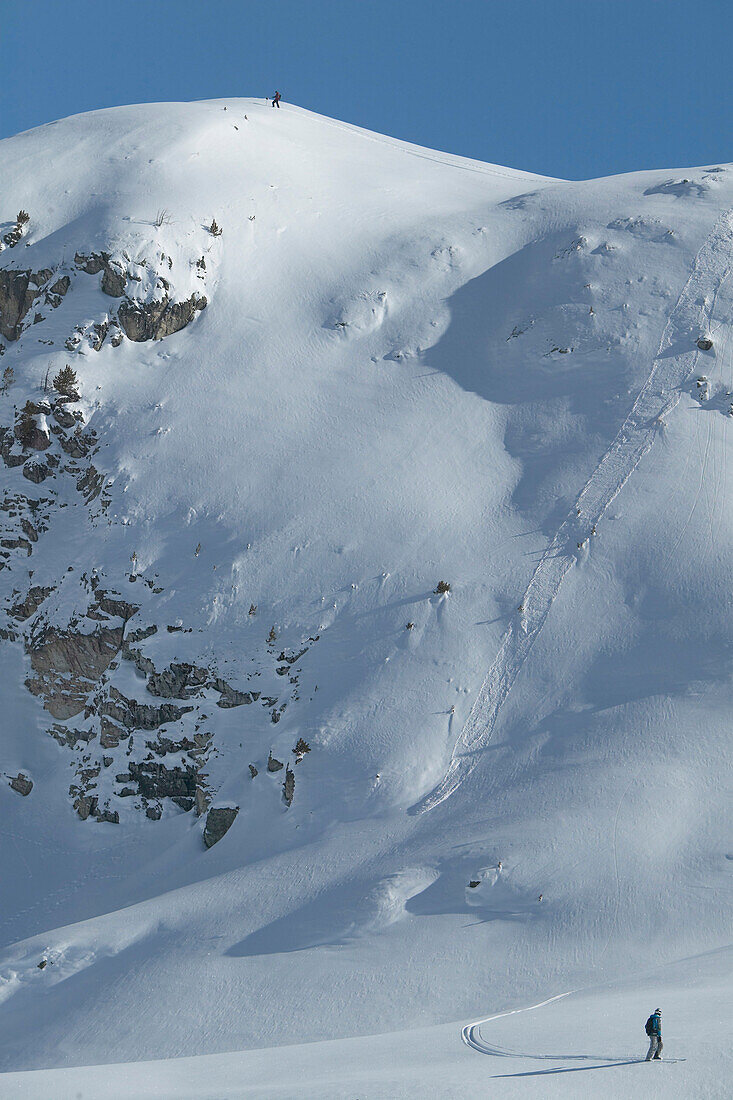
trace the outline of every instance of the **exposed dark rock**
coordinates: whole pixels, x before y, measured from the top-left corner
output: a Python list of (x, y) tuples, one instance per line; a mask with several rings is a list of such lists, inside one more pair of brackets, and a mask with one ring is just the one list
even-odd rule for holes
[(110, 756), (103, 756), (102, 759), (103, 766), (106, 768), (110, 766), (114, 762), (114, 758)]
[(697, 346), (700, 350), (707, 351), (711, 350), (713, 346), (713, 341), (708, 338), (701, 338), (697, 340)]
[(101, 290), (109, 296), (118, 298), (123, 296), (125, 292), (126, 281), (126, 275), (122, 270), (112, 263), (107, 262), (105, 266), (103, 276), (101, 282)]
[(93, 324), (92, 328), (94, 335), (91, 339), (91, 345), (93, 350), (98, 351), (101, 349), (109, 329), (109, 322), (106, 320), (102, 322)]
[(76, 423), (76, 419), (74, 415), (66, 409), (63, 405), (55, 404), (52, 411), (54, 418), (60, 426), (66, 429), (74, 427)]
[(30, 542), (23, 538), (15, 538), (13, 539), (0, 539), (0, 547), (8, 550), (19, 549), (25, 549), (28, 557), (32, 552), (32, 546)]
[(195, 807), (197, 816), (200, 816), (208, 810), (210, 802), (208, 791), (198, 782), (196, 789), (195, 798)]
[(55, 725), (47, 731), (59, 744), (73, 748), (79, 740), (88, 743), (93, 740), (96, 735), (94, 730), (82, 730), (72, 729), (59, 725)]
[(246, 692), (242, 692), (233, 688), (225, 681), (217, 677), (213, 682), (213, 686), (221, 693), (221, 697), (217, 702), (217, 706), (227, 709), (239, 706), (245, 704), (251, 704), (257, 697), (254, 693)]
[(222, 838), (232, 825), (239, 811), (239, 807), (219, 807), (208, 810), (203, 836), (204, 843), (207, 849), (213, 846)]
[(9, 784), (12, 789), (25, 797), (29, 795), (33, 787), (33, 782), (26, 776), (22, 773), (17, 773), (19, 774), (11, 779)]
[(78, 796), (74, 802), (74, 807), (78, 815), (82, 820), (86, 820), (90, 815), (96, 812), (98, 803), (98, 797), (84, 794)]
[(75, 255), (75, 264), (79, 267), (86, 273), (92, 275), (97, 274), (104, 269), (104, 254), (92, 253), (88, 256), (78, 252)]
[[(72, 436), (61, 436), (59, 441), (62, 448), (66, 454), (73, 458), (78, 459), (85, 457), (93, 445), (93, 441), (78, 428)], [(89, 482), (83, 482), (81, 488), (79, 482), (77, 482), (77, 487), (81, 492), (91, 487), (91, 481)]]
[(167, 702), (158, 706), (143, 704), (127, 698), (114, 687), (110, 687), (110, 700), (105, 704), (104, 713), (129, 729), (155, 730), (161, 725), (178, 721), (184, 714), (191, 711), (194, 707), (178, 707)]
[(203, 310), (207, 304), (206, 297), (195, 294), (183, 302), (170, 302), (168, 298), (148, 303), (143, 303), (133, 300), (125, 300), (118, 309), (118, 322), (128, 338), (135, 342), (161, 339), (186, 327), (193, 319), (198, 311)]
[(14, 428), (14, 433), (16, 437), (23, 446), (34, 450), (43, 451), (49, 447), (51, 442), (50, 435), (48, 431), (38, 426), (33, 416), (24, 417), (22, 414), (21, 418)]
[(52, 474), (52, 470), (46, 463), (42, 463), (35, 460), (29, 460), (23, 467), (22, 473), (25, 478), (35, 484), (39, 484)]
[(208, 674), (207, 670), (187, 663), (173, 663), (160, 673), (153, 671), (148, 678), (147, 687), (149, 692), (156, 696), (166, 698), (188, 698), (193, 692), (206, 683)]
[(252, 779), (258, 775), (258, 769), (253, 765), (255, 764), (250, 763), (249, 768), (251, 776)]
[(22, 530), (29, 540), (34, 543), (38, 541), (38, 532), (31, 522), (24, 517), (22, 517), (20, 521)]
[(130, 777), (138, 784), (140, 794), (147, 798), (178, 797), (194, 799), (196, 791), (196, 770), (192, 767), (182, 767), (166, 768), (162, 763), (145, 761), (141, 763), (129, 762)]
[(84, 497), (86, 504), (89, 504), (98, 497), (104, 485), (104, 475), (100, 474), (92, 464), (88, 469), (78, 480), (76, 484), (76, 488)]
[(23, 321), (40, 292), (38, 288), (32, 285), (31, 278), (34, 272), (27, 270), (18, 270), (0, 269), (0, 333), (9, 341), (16, 341), (21, 334)]
[(87, 274), (94, 275), (102, 272), (101, 288), (104, 293), (112, 297), (122, 297), (125, 291), (126, 281), (126, 274), (121, 263), (117, 260), (113, 260), (108, 253), (104, 252), (99, 253), (93, 252), (89, 255), (77, 252), (75, 256), (75, 262), (79, 268)]
[(106, 809), (96, 815), (96, 820), (99, 822), (119, 823), (119, 812)]
[(146, 817), (152, 820), (159, 820), (162, 815), (162, 808), (158, 805), (154, 806), (146, 806)]
[(10, 608), (9, 613), (12, 617), (20, 621), (24, 621), (31, 617), (38, 609), (42, 603), (52, 592), (53, 588), (46, 588), (39, 586), (33, 586), (29, 590), (24, 599), (15, 604)]
[(196, 750), (197, 744), (185, 735), (174, 741), (159, 733), (157, 741), (147, 741), (146, 746), (151, 749), (159, 756), (163, 756), (173, 753), (192, 752)]
[(131, 787), (123, 787), (118, 793), (118, 797), (127, 797), (136, 795), (138, 793), (136, 789)]
[(172, 798), (173, 803), (175, 804), (185, 812), (188, 812), (194, 808), (194, 799), (176, 796)]
[(140, 642), (157, 633), (157, 625), (151, 625), (147, 627), (138, 629), (129, 633), (127, 639), (128, 643), (133, 644)]
[(57, 280), (49, 289), (49, 293), (63, 297), (67, 292), (70, 286), (71, 281), (68, 275), (64, 275)]
[(121, 740), (126, 739), (129, 735), (128, 731), (118, 728), (104, 716), (101, 719), (101, 725), (100, 744), (102, 748), (113, 748), (118, 746)]
[(293, 771), (288, 764), (285, 779), (283, 785), (283, 798), (288, 808), (292, 804), (295, 786), (295, 779)]
[(139, 605), (134, 605), (123, 600), (110, 597), (98, 590), (97, 595), (97, 602), (100, 609), (109, 615), (119, 617), (126, 622), (139, 611)]
[(267, 770), (272, 773), (280, 771), (284, 766), (284, 764), (272, 756), (272, 752), (269, 753), (267, 764)]
[(107, 669), (121, 648), (123, 627), (100, 626), (93, 632), (88, 634), (71, 630), (60, 630), (51, 626), (33, 640), (28, 648), (32, 667), (35, 677), (26, 681), (26, 685), (31, 693), (44, 699), (44, 708), (57, 718), (66, 720), (83, 710), (89, 692)]

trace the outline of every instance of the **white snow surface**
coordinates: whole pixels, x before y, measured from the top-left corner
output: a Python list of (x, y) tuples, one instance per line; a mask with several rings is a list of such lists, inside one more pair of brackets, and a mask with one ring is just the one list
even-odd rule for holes
[[(727, 1096), (732, 1066), (722, 1033), (730, 1015), (730, 774), (733, 525), (727, 467), (733, 467), (733, 170), (722, 164), (566, 183), (422, 149), (286, 105), (250, 99), (116, 108), (69, 118), (0, 142), (3, 233), (21, 207), (31, 218), (21, 242), (0, 252), (0, 268), (75, 274), (63, 302), (4, 346), (16, 380), (0, 398), (0, 426), (67, 362), (79, 373), (81, 413), (100, 441), (93, 462), (105, 479), (106, 512), (60, 477), (33, 486), (16, 467), (0, 467), (3, 493), (50, 498), (49, 531), (0, 571), (3, 614), (32, 584), (55, 588), (18, 638), (0, 642), (0, 1071), (0, 1097), (204, 1097)], [(54, 721), (27, 689), (29, 632), (85, 614), (91, 572), (142, 609), (128, 626), (159, 626), (141, 647), (158, 670), (173, 662), (205, 663), (236, 689), (277, 697), (278, 720), (261, 704), (220, 709), (205, 691), (185, 730), (204, 715), (215, 746), (207, 764), (213, 805), (240, 807), (234, 825), (212, 849), (202, 845), (203, 819), (167, 804), (156, 822), (114, 792), (125, 746), (96, 781), (120, 824), (78, 819), (69, 792), (75, 768), (99, 741), (64, 747), (46, 733)], [(185, 329), (156, 342), (63, 346), (116, 305), (93, 276), (73, 273), (76, 252), (127, 256), (140, 299), (153, 300), (163, 254), (172, 297), (204, 292), (209, 303)], [(308, 742), (289, 809), (266, 757), (290, 762), (298, 737)], [(660, 1004), (668, 1064), (643, 1066), (645, 1018)], [(123, 661), (109, 680), (137, 701), (158, 704), (133, 666)], [(7, 784), (20, 771), (35, 783), (25, 798)], [(278, 674), (278, 653), (304, 654)]]

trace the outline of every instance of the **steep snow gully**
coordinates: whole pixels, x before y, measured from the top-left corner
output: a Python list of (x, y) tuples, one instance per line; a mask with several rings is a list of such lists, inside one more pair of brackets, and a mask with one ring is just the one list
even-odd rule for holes
[(548, 616), (567, 573), (588, 546), (603, 515), (653, 445), (662, 428), (664, 416), (678, 403), (684, 384), (695, 367), (701, 353), (696, 342), (698, 335), (713, 327), (716, 301), (722, 286), (730, 276), (733, 253), (733, 208), (722, 213), (696, 256), (687, 281), (666, 323), (652, 368), (619, 432), (578, 496), (574, 510), (565, 518), (543, 555), (531, 579), (514, 620), (508, 624), (495, 661), (487, 673), (452, 753), (446, 773), (440, 783), (413, 808), (413, 812), (426, 813), (450, 797), (475, 767), (480, 753), (488, 746), (495, 731), (500, 710)]

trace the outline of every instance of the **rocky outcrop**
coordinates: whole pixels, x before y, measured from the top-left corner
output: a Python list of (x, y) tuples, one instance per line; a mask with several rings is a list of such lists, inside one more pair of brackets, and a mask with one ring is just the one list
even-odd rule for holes
[(284, 766), (283, 762), (280, 761), (273, 757), (272, 752), (270, 752), (268, 757), (267, 764), (267, 768), (268, 772), (272, 773), (280, 771)]
[(229, 829), (238, 815), (239, 807), (218, 807), (209, 810), (206, 818), (206, 822), (203, 834), (203, 840), (206, 848), (209, 849), (221, 839)]
[(100, 626), (93, 633), (84, 633), (73, 630), (60, 630), (54, 627), (48, 628), (27, 647), (34, 675), (25, 682), (30, 693), (43, 699), (44, 708), (56, 718), (66, 719), (79, 713), (84, 709), (87, 697), (120, 649), (122, 643), (123, 627)]
[(32, 586), (22, 601), (19, 601), (10, 607), (9, 613), (12, 617), (20, 621), (24, 621), (33, 616), (45, 599), (54, 591), (52, 587)]
[(50, 269), (43, 269), (36, 272), (29, 270), (0, 269), (0, 333), (9, 341), (17, 341), (23, 329), (23, 322), (36, 301), (43, 293), (43, 287), (54, 274)]
[(191, 799), (191, 805), (187, 809), (193, 808), (193, 800), (196, 796), (197, 782), (195, 767), (177, 766), (170, 768), (156, 761), (145, 761), (141, 763), (130, 762), (128, 768), (131, 779), (137, 783), (140, 794), (147, 798), (154, 799), (166, 797)]
[(15, 791), (25, 797), (28, 796), (33, 788), (33, 782), (20, 771), (17, 776), (11, 778), (9, 786)]
[(90, 275), (94, 275), (102, 272), (101, 288), (104, 293), (112, 297), (120, 297), (124, 296), (127, 279), (122, 263), (118, 260), (112, 259), (109, 253), (103, 252), (99, 253), (93, 252), (88, 256), (78, 252), (75, 256), (75, 263), (81, 270)]
[(50, 476), (53, 472), (51, 466), (44, 462), (40, 462), (36, 460), (30, 460), (24, 464), (22, 472), (24, 477), (35, 484), (40, 484)]
[(206, 684), (209, 674), (207, 669), (186, 663), (173, 663), (160, 673), (152, 671), (148, 677), (147, 688), (152, 695), (164, 698), (174, 698), (178, 699), (187, 698), (200, 688)]
[(96, 813), (98, 804), (98, 797), (91, 795), (81, 794), (73, 801), (74, 808), (81, 820), (86, 820), (92, 814)]
[(259, 699), (261, 693), (257, 692), (243, 692), (233, 688), (225, 681), (219, 678), (215, 678), (211, 685), (222, 694), (216, 705), (224, 709), (233, 708), (242, 705), (251, 703)]
[(117, 312), (118, 321), (125, 334), (131, 341), (138, 342), (157, 340), (181, 330), (191, 322), (197, 313), (207, 307), (207, 298), (194, 293), (190, 298), (180, 302), (173, 302), (166, 297), (161, 300), (145, 303), (134, 300), (127, 300), (121, 304)]
[(293, 801), (295, 786), (295, 777), (293, 771), (288, 764), (286, 770), (286, 774), (283, 786), (283, 799), (288, 807), (290, 807)]
[(169, 703), (165, 703), (158, 706), (140, 703), (125, 696), (116, 688), (112, 686), (109, 691), (110, 699), (104, 706), (104, 713), (108, 716), (128, 729), (153, 731), (163, 724), (176, 722), (186, 713), (191, 711), (194, 707), (179, 707)]

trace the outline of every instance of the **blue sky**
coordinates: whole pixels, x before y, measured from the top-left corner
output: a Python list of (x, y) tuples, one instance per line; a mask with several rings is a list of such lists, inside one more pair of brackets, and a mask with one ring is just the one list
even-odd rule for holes
[(284, 98), (307, 108), (427, 146), (549, 175), (583, 178), (643, 168), (683, 166), (733, 160), (733, 1), (729, 0), (261, 0), (13, 0), (0, 0), (0, 137), (76, 112), (131, 102), (260, 96), (279, 88)]

